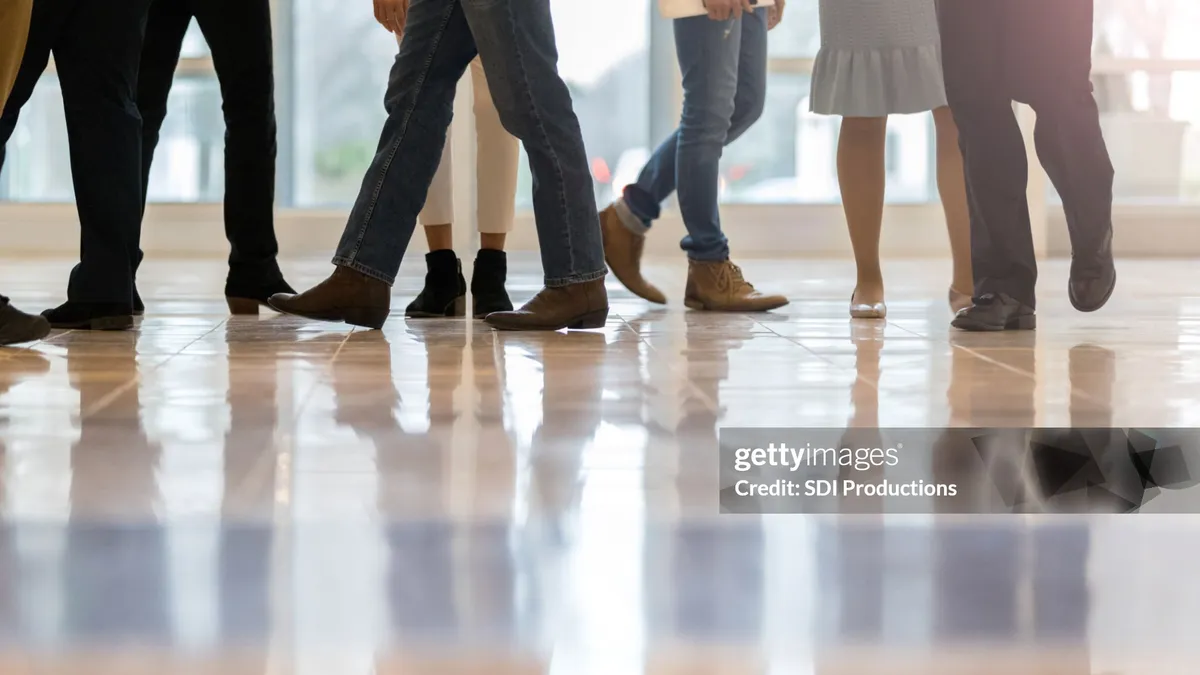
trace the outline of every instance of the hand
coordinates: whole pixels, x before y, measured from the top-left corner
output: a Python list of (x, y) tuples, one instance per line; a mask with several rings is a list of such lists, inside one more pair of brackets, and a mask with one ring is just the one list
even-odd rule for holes
[(740, 18), (744, 12), (752, 13), (755, 9), (750, 0), (705, 0), (705, 6), (708, 11), (708, 17), (712, 20), (719, 21), (723, 21)]
[(384, 28), (398, 36), (402, 34), (405, 26), (409, 5), (409, 0), (374, 0), (374, 6), (375, 18)]
[(786, 0), (775, 0), (775, 5), (768, 10), (768, 30), (772, 30), (780, 24), (783, 18), (785, 8), (786, 4)]

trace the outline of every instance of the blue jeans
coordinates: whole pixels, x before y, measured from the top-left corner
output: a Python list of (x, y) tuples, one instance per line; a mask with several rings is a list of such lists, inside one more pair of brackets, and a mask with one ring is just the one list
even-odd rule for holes
[(629, 228), (643, 232), (660, 214), (660, 204), (677, 189), (679, 206), (688, 234), (680, 245), (692, 260), (719, 261), (729, 258), (728, 242), (721, 228), (718, 203), (719, 165), (724, 146), (736, 140), (760, 118), (765, 103), (767, 62), (767, 9), (761, 9), (736, 20), (718, 22), (703, 16), (674, 20), (676, 49), (683, 80), (684, 100), (680, 126), (656, 150), (634, 184), (626, 187), (618, 210)]
[(503, 126), (524, 144), (533, 175), (533, 199), (546, 286), (562, 286), (604, 278), (606, 269), (589, 165), (569, 92), (557, 71), (557, 54), (549, 0), (412, 0), (400, 50), (393, 67), (384, 104), (388, 114), (376, 154), (365, 177), (333, 261), (337, 264), (393, 284), (440, 161), (451, 121), (456, 85), (475, 56), (479, 54)]

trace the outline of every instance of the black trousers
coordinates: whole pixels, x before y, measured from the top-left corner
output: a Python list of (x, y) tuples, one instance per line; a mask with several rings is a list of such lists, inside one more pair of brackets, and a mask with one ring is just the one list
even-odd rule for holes
[(141, 121), (135, 101), (136, 87), (148, 0), (38, 0), (34, 5), (30, 36), (13, 92), (0, 119), (0, 167), (4, 160), (4, 145), (12, 135), (22, 106), (27, 102), (53, 54), (64, 103), (74, 190), (81, 227), (80, 263), (72, 271), (67, 295), (71, 301), (132, 304), (133, 278), (141, 224)]
[(224, 205), (226, 236), (231, 245), (231, 268), (253, 268), (263, 263), (273, 265), (278, 252), (273, 220), (277, 142), (277, 128), (275, 115), (271, 17), (268, 0), (154, 0), (149, 12), (136, 101), (143, 118), (143, 207), (151, 165), (167, 109), (168, 97), (180, 56), (183, 40), (193, 16), (207, 40), (221, 89), (226, 130), (225, 167), (226, 192)]
[(1090, 78), (1094, 0), (938, 0), (938, 9), (948, 101), (960, 130), (971, 214), (972, 257), (977, 295), (1003, 292), (1033, 307), (1037, 272), (1027, 199), (1028, 166), (1024, 143), (1012, 106), (1013, 100), (1030, 105), (1038, 115), (1035, 134), (1038, 157), (1063, 200), (1073, 250), (1088, 254), (1100, 246), (1111, 229), (1113, 169), (1102, 135)]

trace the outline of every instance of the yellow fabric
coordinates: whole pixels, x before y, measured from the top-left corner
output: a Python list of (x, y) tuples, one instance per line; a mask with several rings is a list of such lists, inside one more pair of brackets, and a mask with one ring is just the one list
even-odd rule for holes
[(33, 0), (0, 0), (0, 111), (4, 107), (16, 78), (23, 56), (28, 36)]

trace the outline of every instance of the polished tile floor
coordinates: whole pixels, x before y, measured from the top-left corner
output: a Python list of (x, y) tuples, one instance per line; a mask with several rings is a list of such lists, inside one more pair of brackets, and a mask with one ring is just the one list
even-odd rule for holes
[[(795, 299), (781, 312), (758, 316), (699, 314), (681, 308), (684, 267), (677, 261), (657, 262), (649, 271), (673, 297), (672, 307), (652, 308), (611, 285), (613, 312), (604, 331), (572, 334), (497, 334), (470, 320), (392, 321), (379, 333), (274, 316), (229, 319), (219, 298), (223, 271), (220, 261), (148, 261), (140, 282), (149, 310), (136, 333), (61, 332), (25, 349), (0, 349), (0, 675), (177, 673), (292, 674), (506, 673), (568, 675), (703, 675), (978, 674), (1115, 675), (1196, 673), (1200, 620), (1200, 517), (1157, 515), (1090, 517), (738, 517), (717, 515), (716, 429), (721, 426), (1200, 426), (1200, 282), (1193, 262), (1122, 262), (1120, 290), (1104, 312), (1084, 316), (1068, 309), (1064, 263), (1045, 265), (1037, 333), (967, 336), (949, 332), (942, 261), (900, 262), (889, 267), (889, 321), (852, 323), (845, 316), (853, 278), (847, 262), (747, 261), (748, 278)], [(0, 260), (0, 287), (25, 309), (57, 303), (70, 265), (66, 261)], [(520, 301), (540, 287), (536, 260), (513, 259), (510, 288)], [(323, 261), (293, 261), (286, 267), (295, 285), (308, 286), (329, 271)], [(421, 270), (409, 265), (395, 291), (400, 308), (420, 285)]]

